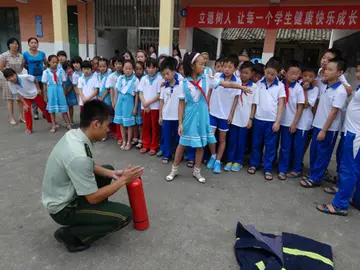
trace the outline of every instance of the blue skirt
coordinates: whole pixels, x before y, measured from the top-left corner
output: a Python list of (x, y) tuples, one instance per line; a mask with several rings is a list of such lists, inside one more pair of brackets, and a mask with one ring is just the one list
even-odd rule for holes
[(67, 105), (70, 107), (75, 106), (79, 105), (78, 104), (77, 96), (74, 90), (71, 91), (71, 92), (66, 95), (66, 97)]
[(134, 104), (134, 96), (127, 94), (119, 93), (118, 99), (116, 105), (115, 112), (114, 123), (123, 125), (124, 127), (128, 127), (136, 125), (135, 124), (135, 118), (133, 114)]
[(140, 98), (138, 104), (138, 109), (137, 114), (135, 118), (137, 126), (138, 125), (142, 125), (143, 123), (143, 121), (141, 111), (141, 103)]
[(68, 112), (68, 107), (67, 102), (62, 85), (48, 85), (47, 89), (47, 93), (48, 103), (46, 108), (49, 113), (64, 113)]

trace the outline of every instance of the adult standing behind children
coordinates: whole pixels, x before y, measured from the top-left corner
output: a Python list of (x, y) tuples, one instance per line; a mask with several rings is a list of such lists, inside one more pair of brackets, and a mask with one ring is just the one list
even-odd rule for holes
[[(21, 74), (23, 70), (24, 66), (24, 61), (23, 54), (19, 53), (19, 49), (20, 43), (16, 38), (10, 38), (7, 42), (8, 51), (7, 51), (0, 55), (0, 69), (1, 73), (5, 68), (11, 68), (16, 71), (17, 74)], [(24, 122), (22, 117), (23, 113), (23, 109), (21, 101), (17, 99), (16, 95), (12, 94), (12, 93), (8, 85), (5, 80), (1, 83), (2, 85), (2, 99), (7, 101), (7, 107), (8, 111), (9, 121), (11, 125), (16, 125), (14, 114), (14, 100), (18, 100), (17, 101), (19, 108), (19, 121)]]
[(45, 170), (42, 189), (42, 202), (54, 221), (64, 226), (57, 230), (54, 235), (56, 240), (63, 243), (69, 252), (76, 252), (83, 251), (89, 248), (91, 243), (112, 232), (120, 230), (129, 224), (132, 218), (132, 212), (131, 208), (123, 204), (108, 201), (108, 198), (128, 183), (142, 175), (144, 169), (138, 166), (134, 168), (130, 166), (123, 170), (115, 170), (111, 165), (101, 166), (95, 163), (92, 152), (92, 142), (100, 140), (106, 136), (110, 118), (113, 114), (112, 109), (102, 101), (93, 100), (84, 104), (80, 117), (80, 128), (66, 133), (55, 146), (48, 159)]
[[(28, 70), (28, 73), (36, 78), (39, 84), (41, 90), (43, 88), (42, 85), (41, 81), (44, 68), (47, 64), (46, 54), (38, 49), (39, 45), (39, 43), (38, 39), (34, 37), (30, 37), (28, 40), (28, 44), (29, 48), (28, 51), (24, 52), (23, 54), (24, 60)], [(39, 120), (38, 107), (34, 102), (32, 106), (33, 110), (33, 116), (34, 120)]]

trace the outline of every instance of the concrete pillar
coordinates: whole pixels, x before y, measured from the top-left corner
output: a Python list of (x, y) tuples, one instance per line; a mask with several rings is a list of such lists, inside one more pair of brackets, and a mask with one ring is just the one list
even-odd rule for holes
[(160, 21), (159, 26), (160, 24), (159, 33), (159, 44), (158, 53), (159, 55), (163, 54), (172, 55), (173, 40), (173, 36), (174, 14), (174, 0), (160, 0)]
[(269, 59), (274, 56), (275, 50), (276, 41), (277, 31), (276, 29), (266, 29), (266, 31), (263, 49), (262, 59), (262, 63), (266, 64)]
[(54, 36), (54, 51), (55, 53), (60, 50), (64, 50), (69, 56), (70, 51), (69, 48), (68, 23), (67, 8), (67, 0), (52, 0), (52, 12), (53, 16)]

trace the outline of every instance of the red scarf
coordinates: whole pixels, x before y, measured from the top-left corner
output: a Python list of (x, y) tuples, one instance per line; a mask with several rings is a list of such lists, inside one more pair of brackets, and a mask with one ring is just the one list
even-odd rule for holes
[(54, 71), (52, 71), (54, 77), (54, 81), (57, 85), (58, 81), (57, 74), (56, 75), (56, 70)]
[(285, 104), (288, 103), (289, 99), (290, 86), (285, 83), (284, 82), (286, 96), (285, 103)]
[(205, 93), (201, 86), (199, 84), (201, 80), (201, 79), (196, 82), (194, 81), (190, 81), (191, 85), (192, 84), (197, 88), (198, 88), (201, 93), (205, 99), (208, 106), (209, 108), (209, 103)]

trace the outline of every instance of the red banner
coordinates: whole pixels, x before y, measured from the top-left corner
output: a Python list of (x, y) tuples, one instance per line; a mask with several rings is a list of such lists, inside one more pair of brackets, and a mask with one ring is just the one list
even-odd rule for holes
[(360, 6), (293, 6), (289, 7), (279, 6), (271, 6), (267, 7), (187, 7), (186, 23), (186, 27), (212, 28), (266, 28), (270, 29), (285, 28), (300, 29), (304, 28), (325, 29), (360, 29)]

